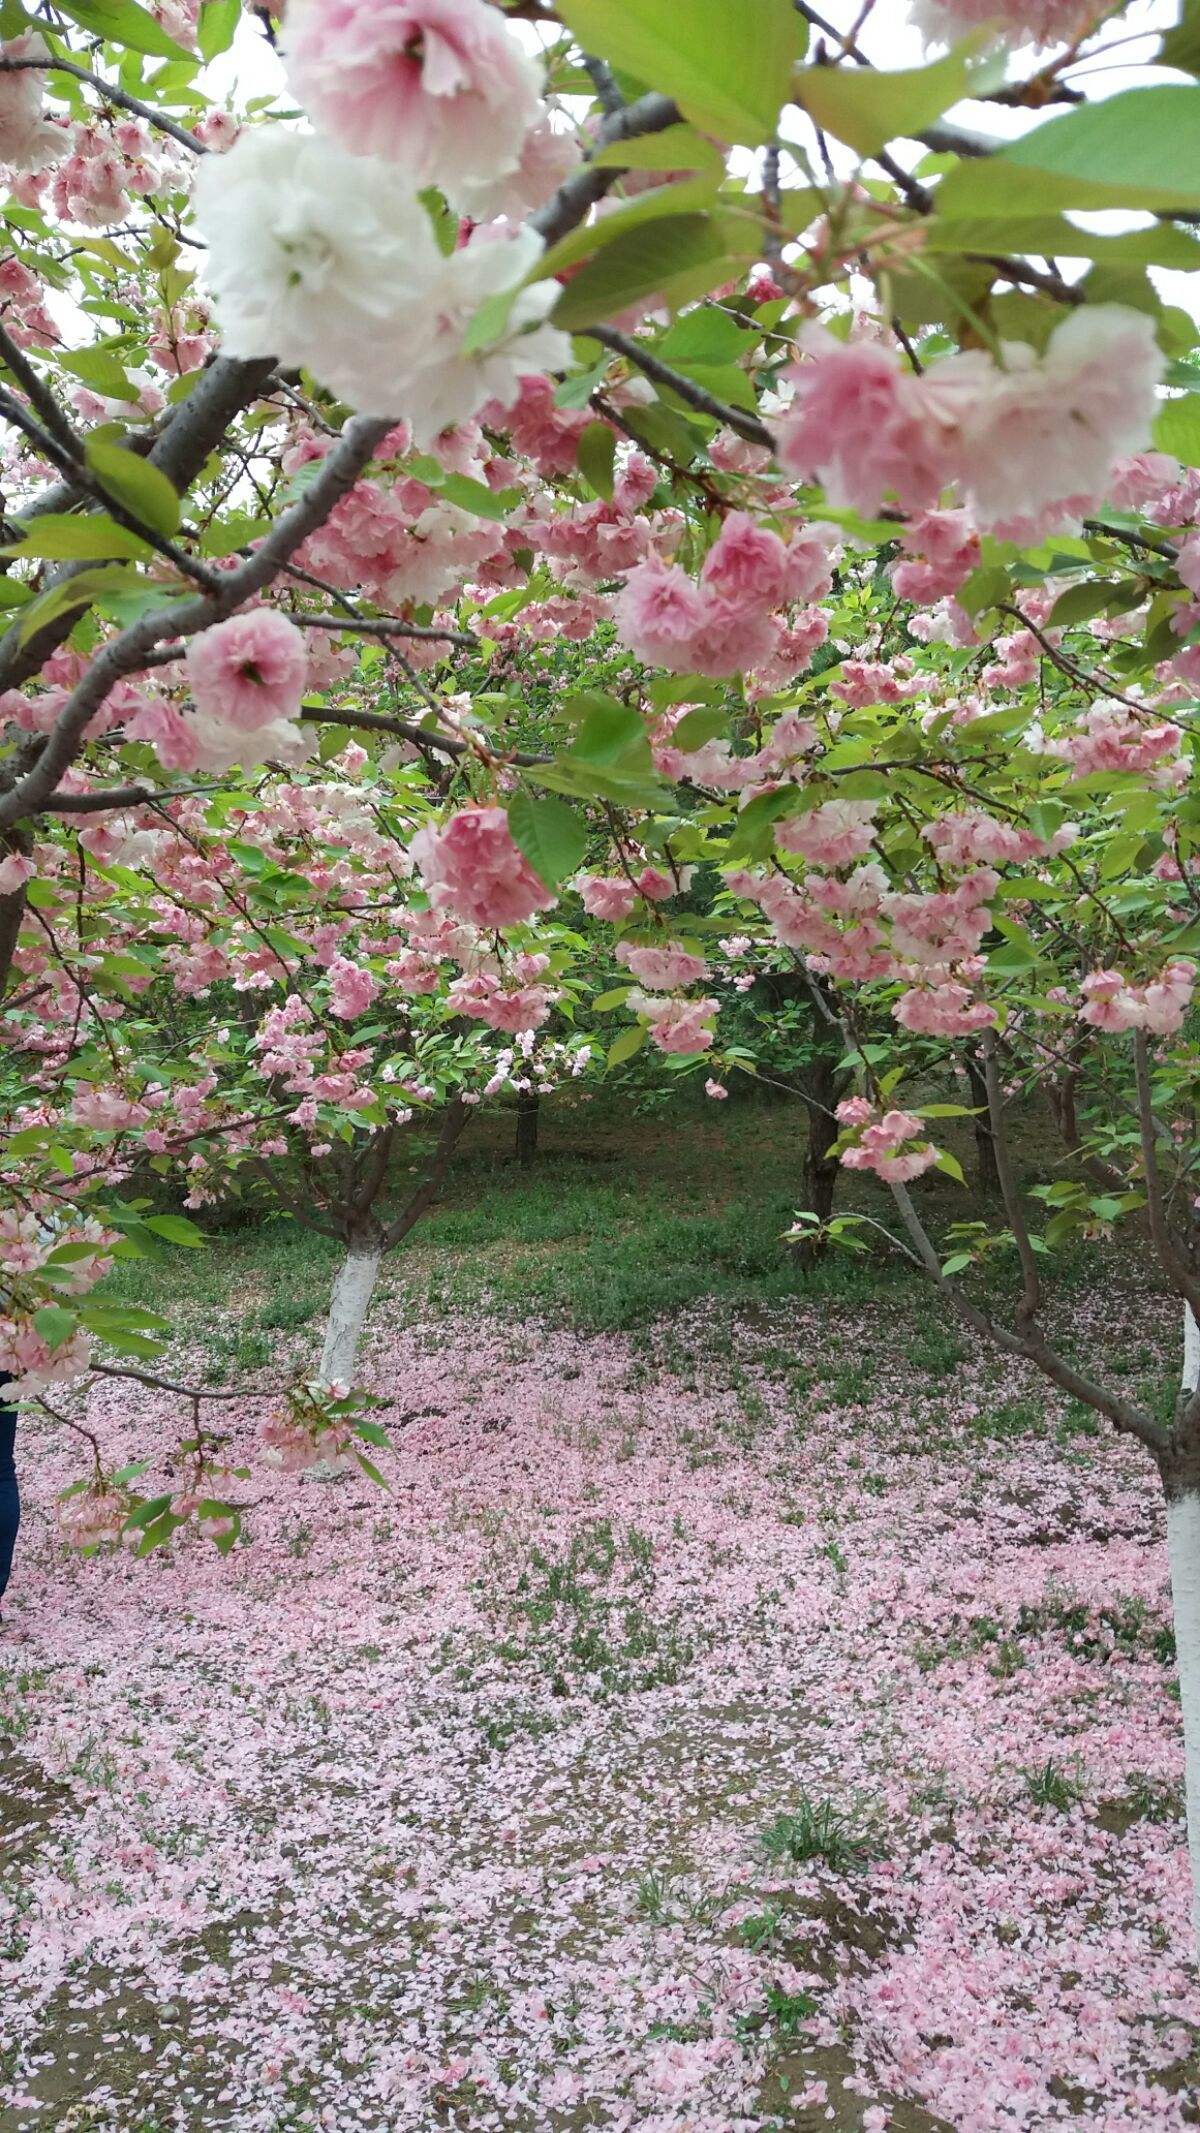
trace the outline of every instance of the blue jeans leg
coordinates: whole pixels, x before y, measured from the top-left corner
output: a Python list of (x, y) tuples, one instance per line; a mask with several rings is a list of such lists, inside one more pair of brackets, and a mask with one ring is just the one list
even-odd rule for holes
[(20, 1520), (20, 1505), (14, 1456), (17, 1410), (9, 1405), (0, 1403), (0, 1598), (7, 1587)]

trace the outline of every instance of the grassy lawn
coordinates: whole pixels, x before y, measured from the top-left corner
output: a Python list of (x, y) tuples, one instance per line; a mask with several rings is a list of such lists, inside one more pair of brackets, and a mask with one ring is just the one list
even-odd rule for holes
[[(831, 1289), (865, 1298), (902, 1275), (881, 1259), (867, 1267), (841, 1257), (814, 1275), (805, 1273), (782, 1241), (800, 1198), (804, 1124), (799, 1104), (698, 1104), (685, 1125), (595, 1102), (583, 1109), (544, 1105), (540, 1149), (532, 1169), (517, 1166), (511, 1114), (480, 1119), (465, 1143), (440, 1202), (385, 1269), (381, 1291), (406, 1297), (417, 1310), (493, 1309), (506, 1316), (547, 1316), (586, 1331), (629, 1330), (704, 1298), (759, 1305)], [(174, 1252), (160, 1264), (124, 1261), (108, 1279), (108, 1292), (170, 1313), (181, 1333), (208, 1348), (215, 1366), (252, 1370), (269, 1363), (279, 1337), (321, 1320), (339, 1246), (283, 1217), (246, 1214), (208, 1224), (210, 1247), (194, 1254)]]

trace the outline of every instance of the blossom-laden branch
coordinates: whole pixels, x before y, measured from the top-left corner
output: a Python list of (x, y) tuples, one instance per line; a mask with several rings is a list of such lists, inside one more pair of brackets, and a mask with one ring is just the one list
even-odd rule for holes
[(326, 518), (355, 482), (389, 428), (386, 421), (359, 417), (348, 424), (345, 432), (302, 497), (280, 518), (250, 559), (225, 576), (218, 592), (145, 615), (100, 651), (72, 694), (33, 764), (8, 792), (0, 795), (0, 828), (43, 809), (74, 758), (87, 725), (119, 680), (140, 670), (147, 652), (167, 639), (186, 638), (232, 615), (251, 595), (272, 583), (283, 563)]

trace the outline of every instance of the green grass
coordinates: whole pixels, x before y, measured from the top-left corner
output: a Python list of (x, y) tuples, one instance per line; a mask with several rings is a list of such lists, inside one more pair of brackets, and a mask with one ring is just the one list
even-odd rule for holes
[[(667, 1115), (635, 1111), (614, 1094), (586, 1101), (565, 1098), (543, 1105), (542, 1149), (532, 1170), (515, 1163), (512, 1113), (497, 1112), (474, 1122), (438, 1203), (384, 1268), (375, 1322), (465, 1311), (572, 1325), (581, 1332), (637, 1331), (706, 1303), (725, 1313), (813, 1300), (869, 1313), (885, 1310), (913, 1376), (952, 1384), (973, 1346), (930, 1300), (922, 1282), (881, 1243), (860, 1257), (833, 1252), (813, 1270), (804, 1268), (784, 1240), (802, 1193), (803, 1119), (800, 1106), (748, 1097), (721, 1107), (682, 1094)], [(209, 1382), (224, 1383), (270, 1370), (280, 1355), (296, 1360), (307, 1328), (316, 1340), (341, 1247), (284, 1217), (242, 1209), (207, 1221), (207, 1249), (165, 1253), (161, 1262), (119, 1261), (105, 1285), (108, 1295), (163, 1311), (178, 1336), (205, 1349)], [(880, 1381), (869, 1357), (853, 1357), (837, 1369), (823, 1396), (846, 1408), (873, 1403)], [(1002, 1441), (1046, 1426), (1043, 1408), (1026, 1413), (998, 1384), (995, 1411), (980, 1418), (979, 1434)], [(922, 1182), (921, 1201), (935, 1230), (977, 1208), (970, 1192), (944, 1179)], [(873, 1180), (848, 1176), (839, 1183), (839, 1203), (891, 1220), (889, 1196)], [(1054, 1292), (1061, 1296), (1097, 1270), (1081, 1256), (1055, 1268)], [(1003, 1313), (1010, 1300), (1016, 1269), (998, 1262), (989, 1279)], [(798, 1398), (810, 1381), (790, 1348), (779, 1364)], [(1092, 1432), (1081, 1410), (1061, 1425), (1065, 1440)], [(688, 1378), (690, 1333), (683, 1323), (674, 1364)]]
[[(433, 1209), (384, 1271), (383, 1285), (402, 1288), (414, 1308), (444, 1312), (488, 1306), (507, 1316), (538, 1316), (570, 1322), (586, 1332), (633, 1328), (710, 1298), (734, 1306), (826, 1294), (864, 1303), (904, 1275), (884, 1262), (836, 1256), (811, 1272), (803, 1269), (783, 1240), (799, 1198), (803, 1144), (796, 1110), (748, 1103), (718, 1122), (711, 1107), (667, 1123), (597, 1107), (550, 1121), (536, 1165), (525, 1172), (512, 1159), (506, 1118), (482, 1122)], [(107, 1294), (167, 1312), (181, 1332), (203, 1341), (220, 1373), (264, 1367), (284, 1336), (320, 1322), (339, 1251), (337, 1244), (282, 1217), (244, 1212), (209, 1226), (209, 1248), (152, 1262), (120, 1261), (105, 1285)]]

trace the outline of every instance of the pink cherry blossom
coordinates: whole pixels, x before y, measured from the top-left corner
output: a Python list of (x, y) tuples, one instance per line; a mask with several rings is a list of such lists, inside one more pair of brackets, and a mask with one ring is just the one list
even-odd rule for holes
[(379, 990), (379, 981), (371, 971), (344, 956), (337, 956), (329, 966), (330, 994), (330, 1008), (333, 1014), (344, 1020), (354, 1020), (367, 1011)]
[(588, 914), (603, 920), (620, 922), (629, 916), (638, 899), (638, 890), (633, 882), (623, 877), (582, 876), (577, 879), (576, 885)]
[(287, 618), (266, 607), (240, 613), (190, 639), (185, 658), (188, 679), (198, 712), (242, 734), (252, 734), (275, 721), (296, 719), (307, 677), (307, 655), (303, 635)]
[(635, 945), (627, 941), (619, 941), (614, 951), (618, 961), (625, 965), (639, 982), (655, 990), (665, 991), (703, 980), (707, 976), (708, 968), (705, 958), (688, 952), (674, 944), (661, 947)]
[(873, 842), (876, 804), (870, 801), (832, 800), (802, 813), (783, 818), (776, 826), (776, 841), (780, 849), (806, 858), (811, 865), (835, 868), (845, 866), (869, 850)]
[(410, 849), (435, 906), (489, 929), (518, 923), (554, 906), (555, 900), (512, 839), (504, 809), (472, 806), (455, 813), (440, 829), (430, 824), (413, 839)]
[(435, 182), (453, 192), (456, 180), (492, 180), (517, 166), (526, 136), (540, 112), (540, 72), (497, 10), (482, 0), (290, 0), (284, 31), (284, 55), (290, 86), (312, 119), (350, 153), (392, 159), (403, 165), (417, 184)]

